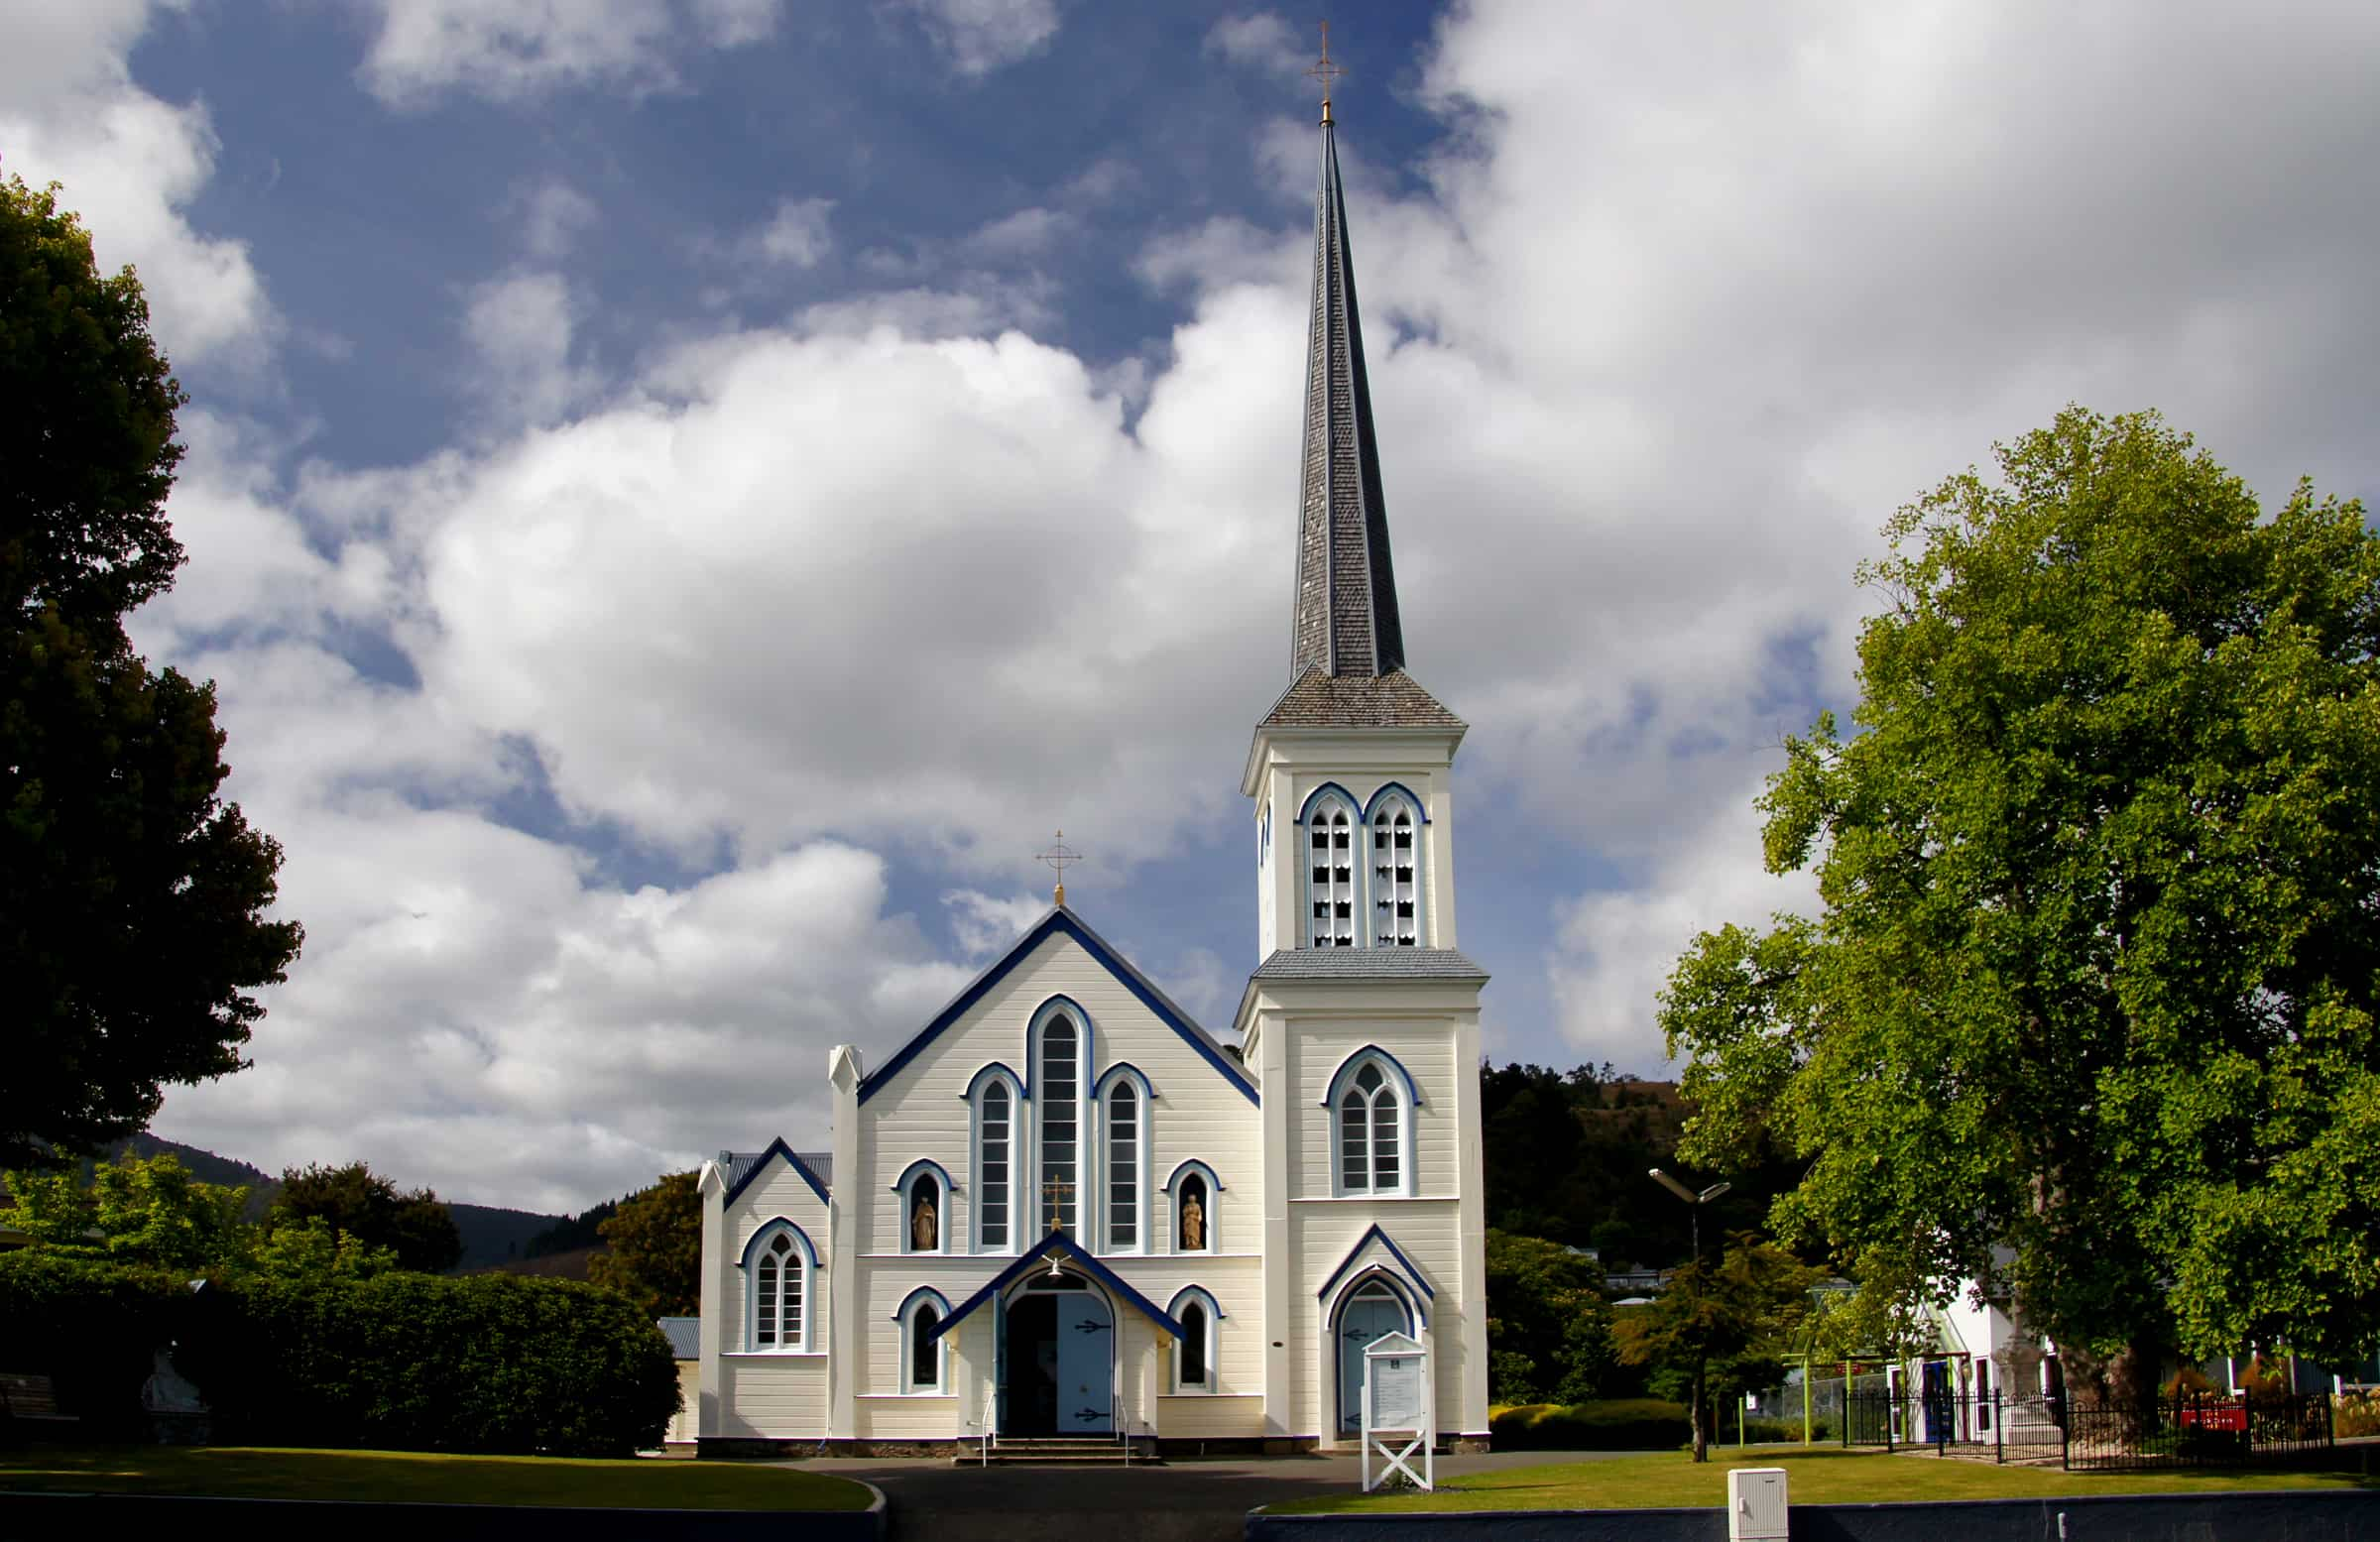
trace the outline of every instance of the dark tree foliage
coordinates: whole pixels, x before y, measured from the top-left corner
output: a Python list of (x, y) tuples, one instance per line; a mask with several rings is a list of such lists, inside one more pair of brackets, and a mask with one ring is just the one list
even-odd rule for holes
[(429, 1188), (404, 1193), (360, 1160), (337, 1166), (314, 1164), (287, 1170), (269, 1222), (274, 1225), (320, 1215), (334, 1230), (347, 1233), (367, 1245), (394, 1249), (401, 1269), (437, 1273), (455, 1266), (462, 1254), (461, 1237), (446, 1207)]
[(35, 1165), (97, 1149), (146, 1126), (169, 1083), (194, 1083), (242, 1068), (240, 1049), (264, 1011), (249, 990), (281, 981), (302, 938), (296, 921), (266, 921), (282, 851), (216, 794), (226, 773), (212, 686), (149, 667), (126, 640), (124, 614), (167, 590), (182, 557), (163, 508), (181, 450), (172, 437), (182, 395), (149, 334), (146, 301), (131, 270), (101, 278), (85, 231), (44, 191), (0, 180), (0, 978), (7, 979), (12, 1022), (7, 1076), (0, 1078), (0, 1165)]
[(695, 1171), (665, 1174), (655, 1185), (623, 1201), (599, 1229), (610, 1249), (590, 1261), (591, 1281), (623, 1292), (653, 1316), (694, 1315), (698, 1310), (697, 1293), (700, 1272), (701, 1213)]
[(1482, 1066), (1482, 1108), (1487, 1210), (1489, 1225), (1507, 1233), (1598, 1248), (1606, 1267), (1661, 1267), (1685, 1261), (1689, 1255), (1693, 1217), (1684, 1205), (1646, 1177), (1648, 1167), (1661, 1166), (1700, 1186), (1725, 1178), (1733, 1187), (1703, 1216), (1705, 1241), (1761, 1224), (1775, 1195), (1791, 1187), (1797, 1172), (1756, 1132), (1708, 1166), (1679, 1164), (1676, 1150), (1689, 1111), (1675, 1084), (1621, 1076), (1610, 1066), (1580, 1066), (1565, 1072), (1538, 1065)]
[(619, 1209), (620, 1201), (604, 1201), (576, 1215), (563, 1217), (531, 1237), (521, 1245), (520, 1256), (525, 1259), (533, 1259), (601, 1245), (603, 1240), (601, 1228)]
[(1610, 1311), (1602, 1295), (1602, 1271), (1594, 1261), (1540, 1238), (1514, 1236), (1490, 1229), (1485, 1239), (1491, 1400), (1497, 1404), (1574, 1403), (1632, 1394), (1642, 1388), (1642, 1375), (1620, 1366), (1613, 1348)]

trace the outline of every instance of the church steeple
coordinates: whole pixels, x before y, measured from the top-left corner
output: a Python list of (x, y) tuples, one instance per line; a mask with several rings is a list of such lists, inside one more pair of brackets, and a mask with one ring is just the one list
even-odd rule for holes
[(1333, 120), (1327, 95), (1323, 110), (1305, 400), (1302, 490), (1293, 629), (1292, 676), (1316, 670), (1327, 676), (1380, 677), (1399, 669), (1405, 661), (1401, 632)]

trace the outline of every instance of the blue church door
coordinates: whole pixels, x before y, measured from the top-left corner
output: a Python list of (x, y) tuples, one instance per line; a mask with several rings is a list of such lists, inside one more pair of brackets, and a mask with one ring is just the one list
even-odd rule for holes
[(1113, 1432), (1112, 1381), (1115, 1332), (1111, 1315), (1105, 1303), (1089, 1291), (1074, 1291), (1057, 1297), (1056, 1324), (1057, 1350), (1057, 1428), (1066, 1434)]
[(1337, 1339), (1339, 1403), (1339, 1430), (1344, 1436), (1360, 1433), (1366, 1348), (1386, 1334), (1407, 1329), (1403, 1308), (1390, 1289), (1376, 1280), (1360, 1287), (1341, 1310)]

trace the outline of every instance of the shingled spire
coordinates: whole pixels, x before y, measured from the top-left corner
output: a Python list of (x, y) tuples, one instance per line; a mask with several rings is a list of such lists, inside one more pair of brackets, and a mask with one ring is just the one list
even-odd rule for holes
[(1382, 676), (1403, 665), (1403, 648), (1333, 121), (1326, 106), (1322, 134), (1305, 401), (1302, 494), (1293, 635), (1293, 673), (1316, 669), (1333, 676)]
[(1292, 683), (1264, 721), (1266, 726), (1462, 728), (1463, 724), (1404, 673), (1404, 651), (1333, 120), (1327, 96), (1324, 102), (1306, 386), (1301, 500), (1292, 641)]

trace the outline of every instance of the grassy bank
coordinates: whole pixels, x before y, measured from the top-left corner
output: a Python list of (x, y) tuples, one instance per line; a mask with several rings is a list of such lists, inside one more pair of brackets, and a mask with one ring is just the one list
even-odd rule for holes
[(1725, 1502), (1726, 1471), (1734, 1467), (1781, 1467), (1787, 1469), (1790, 1499), (1796, 1503), (1854, 1503), (2353, 1486), (2380, 1487), (2380, 1474), (2364, 1470), (2367, 1452), (2343, 1450), (2326, 1469), (2087, 1474), (1990, 1465), (1916, 1455), (1788, 1446), (1714, 1449), (1711, 1463), (1697, 1467), (1684, 1451), (1509, 1469), (1444, 1481), (1434, 1493), (1341, 1494), (1271, 1506), (1279, 1513), (1563, 1509), (1719, 1506)]
[(592, 1507), (845, 1510), (865, 1508), (872, 1496), (864, 1486), (838, 1478), (784, 1468), (658, 1460), (556, 1459), (335, 1450), (148, 1446), (108, 1448), (31, 1448), (0, 1452), (0, 1490), (142, 1492), (241, 1497)]

